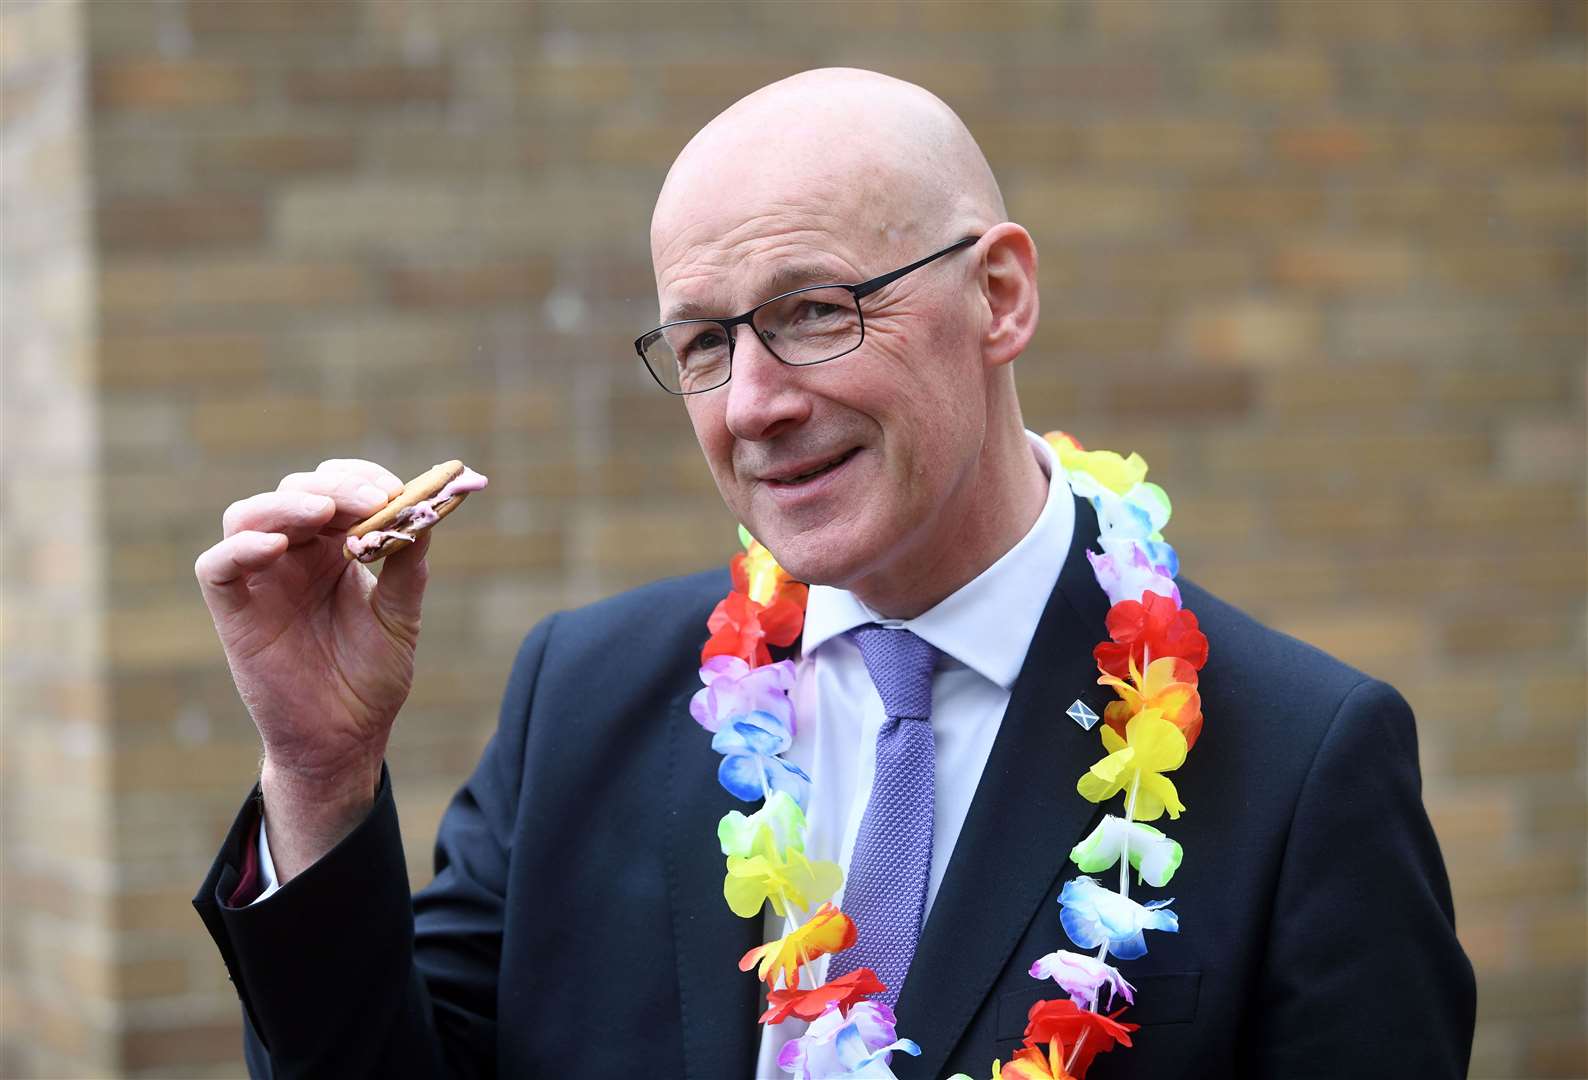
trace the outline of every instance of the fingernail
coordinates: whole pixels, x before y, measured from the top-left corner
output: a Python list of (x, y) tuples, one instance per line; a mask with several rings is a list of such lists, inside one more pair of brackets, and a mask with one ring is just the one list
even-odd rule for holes
[(300, 506), (304, 511), (312, 513), (323, 510), (328, 500), (326, 496), (314, 494), (304, 494), (299, 499)]
[(387, 494), (372, 484), (363, 484), (357, 490), (356, 495), (360, 501), (377, 504), (384, 504), (388, 499)]

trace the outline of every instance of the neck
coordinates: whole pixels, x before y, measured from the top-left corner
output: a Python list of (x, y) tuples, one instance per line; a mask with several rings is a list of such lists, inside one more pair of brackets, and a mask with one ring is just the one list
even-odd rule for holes
[(848, 586), (859, 599), (885, 619), (910, 619), (924, 613), (970, 582), (1015, 546), (1032, 529), (1046, 502), (1049, 481), (1037, 461), (1018, 419), (991, 438), (956, 490), (956, 495), (937, 514), (934, 521), (915, 539), (908, 557), (890, 560), (894, 569), (865, 577)]

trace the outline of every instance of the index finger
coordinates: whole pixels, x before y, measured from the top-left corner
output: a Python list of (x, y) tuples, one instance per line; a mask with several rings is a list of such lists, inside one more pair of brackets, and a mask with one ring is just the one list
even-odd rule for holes
[(403, 481), (389, 470), (378, 464), (364, 459), (328, 459), (317, 465), (316, 472), (351, 472), (383, 489), (389, 497), (394, 497), (402, 491), (405, 485)]

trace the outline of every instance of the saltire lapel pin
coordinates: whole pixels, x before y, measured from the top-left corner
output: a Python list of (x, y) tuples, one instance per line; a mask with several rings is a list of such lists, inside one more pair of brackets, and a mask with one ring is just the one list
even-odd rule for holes
[(1085, 730), (1089, 731), (1096, 725), (1100, 718), (1098, 714), (1078, 698), (1066, 710), (1066, 714)]

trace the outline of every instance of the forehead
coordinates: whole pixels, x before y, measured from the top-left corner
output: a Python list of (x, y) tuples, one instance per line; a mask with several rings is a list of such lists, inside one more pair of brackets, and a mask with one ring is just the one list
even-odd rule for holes
[(892, 132), (857, 132), (853, 121), (840, 125), (825, 101), (793, 108), (756, 108), (727, 121), (718, 120), (698, 134), (674, 164), (657, 202), (651, 229), (652, 258), (661, 308), (682, 303), (710, 303), (718, 314), (741, 310), (781, 289), (814, 282), (797, 280), (802, 268), (828, 280), (857, 281), (874, 274), (882, 244), (904, 221), (902, 209), (916, 200)]

